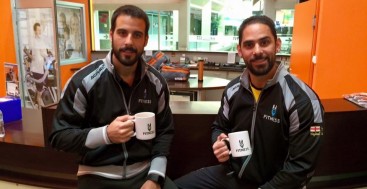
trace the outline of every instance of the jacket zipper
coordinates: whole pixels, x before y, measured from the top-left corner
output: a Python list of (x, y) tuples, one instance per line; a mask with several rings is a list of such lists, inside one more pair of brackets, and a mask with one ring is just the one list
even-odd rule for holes
[[(123, 90), (118, 82), (115, 77), (115, 74), (113, 74), (114, 81), (116, 82), (119, 87), (121, 93), (123, 98), (123, 103), (127, 112), (128, 115), (131, 115), (130, 108), (131, 101), (131, 97), (133, 94), (136, 88), (137, 87), (134, 87), (129, 98), (129, 101), (127, 105), (126, 102), (126, 98), (123, 92)], [(125, 143), (122, 143), (123, 152), (124, 156), (123, 169), (124, 170), (123, 173), (122, 177), (125, 178), (127, 173), (126, 172), (127, 166), (128, 152)], [(138, 86), (141, 82), (141, 80), (140, 80), (137, 85)]]
[[(254, 134), (256, 115), (257, 113), (258, 103), (253, 95), (252, 91), (248, 89), (247, 89), (252, 95), (252, 96), (254, 100), (253, 113), (252, 117), (251, 130), (251, 134), (250, 138), (251, 142), (251, 148), (253, 152), (254, 146)], [(240, 171), (238, 175), (239, 178), (241, 179), (243, 175), (245, 169), (248, 163), (251, 158), (252, 154), (248, 156), (247, 157), (245, 161), (241, 167)], [(258, 101), (260, 101), (261, 96), (262, 92), (263, 91), (261, 91), (258, 98)]]
[[(123, 167), (123, 173), (122, 177), (125, 178), (126, 178), (126, 167), (128, 155), (125, 143), (120, 144), (122, 145), (124, 158)], [(127, 109), (127, 114), (131, 115), (130, 114), (130, 110), (126, 104), (125, 96), (121, 87), (119, 83), (116, 79), (115, 77), (116, 77), (114, 73), (113, 76), (113, 77), (115, 81), (119, 87), (121, 93), (123, 98), (123, 103), (125, 107), (126, 111)]]

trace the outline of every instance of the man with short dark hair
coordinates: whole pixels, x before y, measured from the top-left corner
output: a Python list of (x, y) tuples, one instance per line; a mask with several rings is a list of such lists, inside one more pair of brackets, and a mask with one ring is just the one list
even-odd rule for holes
[[(281, 41), (277, 37), (274, 22), (266, 16), (253, 16), (244, 20), (239, 30), (239, 43), (237, 47), (238, 53), (244, 60), (247, 66), (242, 75), (231, 81), (224, 91), (218, 115), (212, 127), (212, 134), (213, 152), (221, 165), (203, 168), (175, 180), (176, 185), (182, 189), (249, 189), (253, 188), (272, 189), (300, 189), (306, 186), (313, 175), (320, 147), (320, 139), (322, 134), (324, 110), (316, 93), (302, 81), (288, 73), (284, 65), (276, 62), (276, 53), (280, 51)], [(226, 143), (229, 133), (239, 131), (249, 131), (252, 154), (244, 157), (232, 157)]]
[[(173, 118), (169, 104), (169, 92), (166, 81), (157, 70), (147, 64), (141, 57), (148, 40), (149, 20), (144, 11), (134, 5), (125, 5), (116, 9), (112, 16), (111, 23), (110, 36), (112, 43), (112, 49), (105, 59), (95, 61), (75, 73), (66, 85), (56, 111), (53, 123), (53, 131), (49, 138), (50, 144), (56, 149), (79, 154), (81, 158), (79, 163), (78, 176), (78, 188), (84, 189), (91, 188), (145, 189), (176, 188), (173, 182), (165, 176), (168, 154), (174, 132)], [(155, 112), (156, 124), (156, 137), (149, 140), (138, 140), (134, 135), (134, 114), (141, 112)]]

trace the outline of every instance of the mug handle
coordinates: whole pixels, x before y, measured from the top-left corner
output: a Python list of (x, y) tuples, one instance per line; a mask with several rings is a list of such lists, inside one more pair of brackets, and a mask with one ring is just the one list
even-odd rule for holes
[(230, 145), (229, 138), (224, 138), (220, 140), (223, 141), (229, 150), (229, 155), (231, 155), (231, 150)]
[[(135, 119), (128, 119), (134, 123), (134, 131), (135, 129)], [(135, 131), (131, 137), (136, 137), (136, 131)]]
[[(234, 174), (234, 170), (231, 164), (231, 157), (230, 157), (228, 161), (223, 164), (227, 167), (228, 171), (226, 174), (228, 176), (230, 176)], [(231, 156), (231, 151), (230, 144), (228, 136), (227, 138), (224, 138), (220, 141), (223, 141), (229, 150), (229, 155)]]

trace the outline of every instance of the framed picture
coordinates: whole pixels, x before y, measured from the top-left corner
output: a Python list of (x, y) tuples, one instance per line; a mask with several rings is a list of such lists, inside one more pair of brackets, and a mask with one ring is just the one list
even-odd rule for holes
[[(55, 30), (54, 13), (52, 8), (46, 8), (22, 7), (16, 9), (16, 18), (17, 26), (16, 31), (18, 38), (18, 47), (20, 64), (20, 74), (19, 78), (21, 82), (21, 94), (24, 107), (34, 109), (39, 109), (57, 103), (59, 98), (58, 85), (58, 63), (57, 58)], [(17, 93), (17, 87), (14, 83), (14, 76), (13, 81), (6, 84), (11, 93)], [(14, 72), (15, 67), (8, 64), (10, 74), (10, 66), (12, 66), (12, 72)]]
[(84, 4), (74, 3), (72, 2), (58, 1), (56, 2), (57, 34), (58, 48), (61, 65), (85, 62), (86, 60), (86, 38), (85, 34), (86, 29), (85, 22), (85, 9)]
[(7, 96), (14, 96), (18, 97), (20, 96), (19, 91), (19, 87), (18, 66), (17, 64), (9, 63), (4, 63), (4, 67), (6, 78), (6, 92)]

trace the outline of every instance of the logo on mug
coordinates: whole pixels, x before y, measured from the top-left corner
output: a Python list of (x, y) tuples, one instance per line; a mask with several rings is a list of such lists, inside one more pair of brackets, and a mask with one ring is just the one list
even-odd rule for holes
[(239, 144), (241, 148), (240, 149), (236, 149), (236, 152), (244, 152), (249, 150), (251, 150), (247, 147), (244, 148), (244, 144), (243, 140), (239, 140)]
[(244, 146), (243, 140), (239, 140), (240, 147), (243, 148)]
[(151, 131), (151, 123), (149, 123), (148, 126), (148, 131)]
[(154, 131), (150, 130), (152, 129), (151, 123), (148, 123), (147, 126), (148, 132), (143, 132), (143, 135), (149, 135), (154, 134)]

